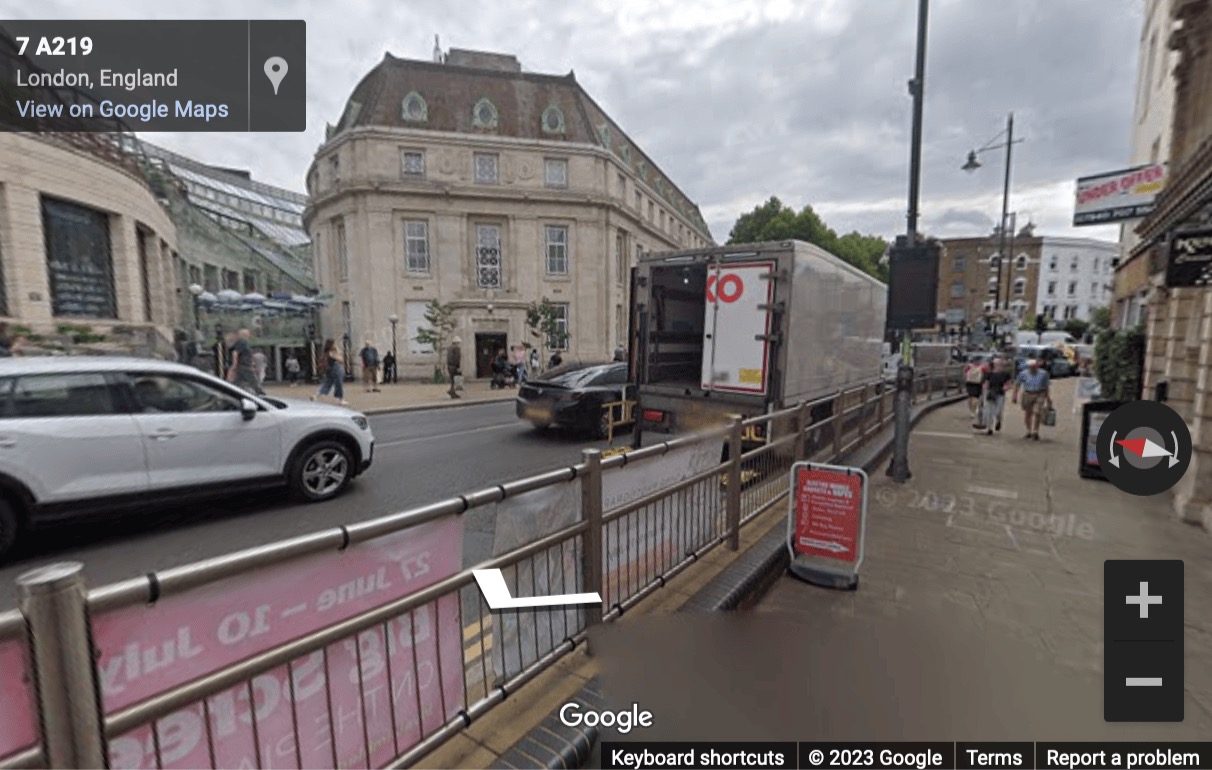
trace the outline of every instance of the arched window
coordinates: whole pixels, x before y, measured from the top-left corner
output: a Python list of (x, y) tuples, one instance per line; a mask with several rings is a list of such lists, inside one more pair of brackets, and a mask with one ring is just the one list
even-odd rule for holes
[(994, 277), (989, 279), (987, 285), (989, 294), (996, 294), (998, 291), (998, 281), (996, 277)]
[(565, 119), (562, 111), (557, 105), (550, 105), (544, 110), (541, 120), (541, 126), (544, 133), (562, 135), (565, 133), (566, 129)]
[(476, 104), (472, 111), (473, 126), (477, 128), (489, 129), (493, 129), (497, 128), (499, 120), (499, 114), (495, 106), (488, 98), (481, 98)]
[(990, 270), (997, 270), (1000, 266), (1001, 260), (999, 255), (995, 254), (989, 257), (989, 264)]
[(1028, 258), (1025, 254), (1021, 254), (1016, 258), (1015, 262), (1017, 270), (1026, 270), (1028, 263)]
[(414, 91), (406, 96), (402, 102), (401, 107), (401, 116), (403, 120), (411, 122), (427, 122), (427, 104), (422, 96), (418, 93)]

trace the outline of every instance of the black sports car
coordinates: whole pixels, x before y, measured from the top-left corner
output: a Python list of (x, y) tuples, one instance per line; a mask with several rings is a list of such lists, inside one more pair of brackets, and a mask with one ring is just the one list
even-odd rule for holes
[(626, 362), (588, 364), (579, 362), (566, 364), (543, 373), (521, 385), (516, 402), (516, 412), (519, 418), (531, 422), (538, 430), (557, 425), (589, 432), (598, 438), (606, 438), (610, 420), (603, 405), (623, 400), (628, 382), (628, 366)]

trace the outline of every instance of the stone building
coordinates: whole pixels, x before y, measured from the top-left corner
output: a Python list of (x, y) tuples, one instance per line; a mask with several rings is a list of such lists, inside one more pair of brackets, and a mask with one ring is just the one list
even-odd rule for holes
[(1147, 265), (1150, 285), (1146, 327), (1147, 347), (1145, 370), (1145, 397), (1162, 397), (1187, 421), (1195, 445), (1191, 465), (1175, 490), (1175, 509), (1182, 519), (1212, 528), (1212, 50), (1212, 3), (1207, 0), (1173, 0), (1174, 31), (1167, 42), (1177, 54), (1169, 179), (1151, 214), (1135, 228), (1139, 242), (1127, 262)]
[(526, 326), (527, 307), (545, 297), (554, 304), (567, 337), (565, 359), (609, 359), (614, 348), (626, 341), (630, 268), (640, 252), (713, 244), (711, 235), (697, 207), (580, 86), (574, 77), (525, 73), (514, 56), (454, 50), (432, 62), (398, 59), (389, 55), (356, 86), (340, 119), (318, 151), (307, 176), (311, 203), (303, 219), (314, 244), (317, 285), (339, 297), (322, 318), (326, 336), (350, 338), (354, 350), (369, 336), (383, 351), (393, 347), (392, 316), (398, 319), (397, 351), (401, 377), (428, 376), (440, 354), (417, 342), (427, 303), (435, 299), (453, 308), (456, 334), (463, 338), (464, 370), (469, 376), (487, 376), (489, 359), (499, 347), (540, 342)]
[[(1141, 33), (1138, 60), (1138, 77), (1131, 137), (1131, 154), (1128, 165), (1132, 167), (1161, 162), (1170, 160), (1175, 85), (1174, 68), (1176, 53), (1169, 47), (1169, 38), (1174, 26), (1173, 12), (1174, 0), (1147, 0)], [(1134, 257), (1140, 240), (1135, 230), (1140, 220), (1131, 220), (1121, 225), (1120, 244), (1120, 266), (1115, 275), (1115, 293), (1112, 310), (1112, 320), (1115, 326), (1125, 328), (1134, 326), (1143, 320), (1150, 284), (1150, 267), (1146, 259)]]

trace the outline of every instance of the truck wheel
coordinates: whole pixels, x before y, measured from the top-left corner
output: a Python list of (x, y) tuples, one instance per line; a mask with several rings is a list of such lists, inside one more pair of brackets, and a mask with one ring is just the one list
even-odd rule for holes
[(21, 522), (16, 507), (7, 499), (0, 497), (0, 563), (4, 557), (12, 548), (20, 534)]
[(603, 409), (593, 430), (594, 438), (600, 440), (604, 440), (608, 437), (610, 429), (610, 415), (607, 410)]
[(340, 442), (329, 440), (322, 440), (309, 445), (298, 455), (288, 472), (288, 483), (293, 497), (304, 502), (318, 502), (335, 497), (347, 487), (353, 476), (353, 464), (350, 450)]

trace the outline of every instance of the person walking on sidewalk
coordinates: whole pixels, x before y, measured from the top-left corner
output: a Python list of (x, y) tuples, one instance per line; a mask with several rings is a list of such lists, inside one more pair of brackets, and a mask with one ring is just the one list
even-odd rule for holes
[(1050, 392), (1050, 378), (1048, 372), (1040, 367), (1039, 359), (1029, 359), (1026, 367), (1017, 377), (1014, 390), (1013, 401), (1017, 402), (1021, 390), (1025, 424), (1027, 431), (1025, 438), (1038, 441), (1040, 424), (1045, 410), (1052, 407)]
[(258, 386), (260, 390), (260, 394), (264, 395), (264, 383), (267, 376), (268, 365), (268, 361), (267, 357), (263, 351), (258, 350), (253, 353), (253, 363), (257, 378)]
[(236, 339), (229, 350), (230, 362), (227, 374), (227, 380), (238, 387), (255, 395), (265, 395), (260, 386), (249, 341), (251, 334), (250, 329), (242, 328), (236, 333)]
[(452, 399), (457, 399), (461, 397), (458, 394), (459, 384), (458, 380), (461, 376), (461, 364), (462, 360), (461, 341), (460, 337), (454, 337), (451, 346), (447, 349), (446, 366), (450, 384), (449, 395)]
[(360, 353), (364, 386), (367, 393), (380, 392), (378, 386), (378, 374), (380, 362), (379, 353), (371, 340), (367, 339)]
[(319, 363), (323, 378), (322, 383), (317, 393), (311, 397), (312, 402), (326, 395), (331, 391), (341, 406), (348, 405), (345, 396), (343, 383), (345, 378), (343, 354), (334, 339), (326, 339)]
[(384, 356), (383, 363), (383, 383), (394, 383), (398, 381), (396, 378), (396, 362), (394, 354), (390, 351)]
[(970, 416), (974, 427), (981, 427), (981, 399), (985, 380), (987, 372), (982, 362), (978, 360), (971, 360), (964, 367), (964, 378), (966, 386)]
[(994, 431), (1001, 431), (1006, 392), (1010, 387), (1012, 375), (1008, 372), (1002, 359), (994, 358), (992, 364), (992, 370), (985, 376), (983, 407), (984, 411), (983, 422), (986, 427), (986, 435), (992, 435)]
[(285, 362), (285, 368), (288, 381), (291, 387), (297, 387), (301, 371), (301, 366), (297, 357), (294, 353), (290, 353)]

